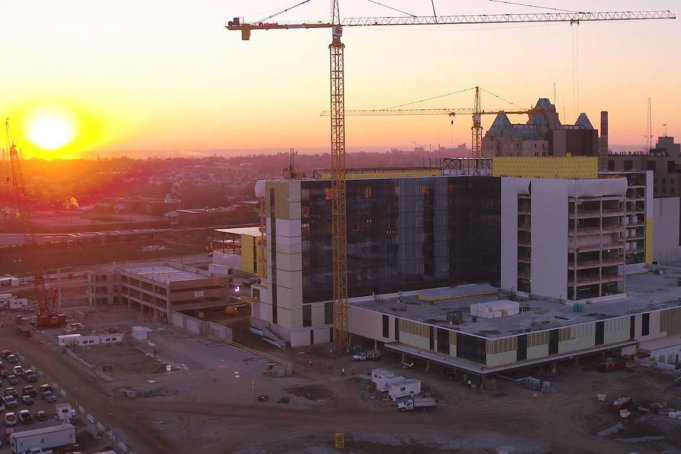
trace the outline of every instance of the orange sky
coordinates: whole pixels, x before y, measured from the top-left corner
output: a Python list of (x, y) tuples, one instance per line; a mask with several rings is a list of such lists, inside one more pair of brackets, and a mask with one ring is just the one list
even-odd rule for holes
[[(250, 41), (241, 41), (239, 33), (227, 31), (223, 25), (235, 15), (256, 21), (298, 2), (293, 1), (199, 0), (192, 1), (126, 0), (24, 0), (3, 4), (0, 28), (2, 70), (0, 74), (0, 114), (9, 118), (26, 156), (56, 157), (95, 156), (99, 152), (117, 151), (134, 157), (136, 151), (168, 150), (317, 148), (320, 152), (328, 149), (329, 119), (318, 114), (329, 106), (328, 57), (329, 30), (254, 31)], [(346, 45), (346, 108), (382, 108), (457, 91), (477, 85), (527, 108), (540, 96), (552, 98), (555, 82), (560, 119), (575, 122), (578, 104), (598, 129), (599, 110), (610, 110), (610, 144), (644, 145), (648, 96), (653, 98), (653, 135), (664, 135), (666, 122), (669, 135), (681, 136), (681, 20), (602, 23), (584, 23), (576, 28), (565, 24), (521, 24), (466, 26), (346, 28), (343, 40)], [(347, 144), (349, 149), (367, 146), (404, 147), (470, 143), (470, 118), (458, 117), (452, 127), (446, 117), (351, 118), (347, 122)], [(68, 115), (75, 141), (52, 151), (42, 149), (28, 140), (32, 121), (45, 110)], [(681, 5), (672, 0), (536, 1), (531, 3), (552, 7), (595, 11), (640, 9), (681, 11)], [(483, 1), (461, 2), (435, 1), (439, 15), (511, 12), (540, 12), (544, 10)], [(329, 0), (316, 0), (270, 21), (328, 20)], [(341, 16), (389, 16), (398, 14), (366, 1), (341, 1)], [(429, 0), (383, 0), (385, 4), (419, 15), (432, 14)], [(472, 107), (473, 96), (471, 91), (413, 107)], [(573, 102), (573, 52), (578, 48), (579, 102)], [(514, 107), (483, 93), (484, 109)], [(487, 129), (493, 118), (488, 116), (482, 124)]]

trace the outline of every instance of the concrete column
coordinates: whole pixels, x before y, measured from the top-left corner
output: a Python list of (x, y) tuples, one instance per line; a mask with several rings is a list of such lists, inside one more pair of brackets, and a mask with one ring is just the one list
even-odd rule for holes
[(428, 373), (430, 366), (430, 360), (426, 360), (426, 365), (425, 369)]
[(404, 363), (405, 363), (405, 355), (403, 352), (401, 355), (401, 362)]

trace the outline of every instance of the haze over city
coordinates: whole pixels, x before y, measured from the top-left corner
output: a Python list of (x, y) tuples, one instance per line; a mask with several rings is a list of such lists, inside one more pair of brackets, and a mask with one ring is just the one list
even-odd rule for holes
[[(25, 156), (49, 159), (106, 156), (192, 155), (214, 152), (272, 152), (295, 147), (302, 151), (321, 152), (328, 150), (329, 119), (318, 115), (328, 108), (328, 29), (257, 32), (246, 42), (223, 26), (235, 16), (256, 22), (292, 5), (289, 1), (254, 2), (201, 0), (193, 2), (130, 1), (104, 2), (28, 0), (3, 4), (0, 38), (10, 44), (2, 48), (3, 71), (0, 75), (0, 113), (9, 119)], [(532, 106), (540, 96), (554, 100), (563, 122), (573, 122), (582, 110), (594, 121), (602, 109), (610, 111), (610, 143), (612, 148), (642, 149), (645, 142), (648, 98), (653, 98), (653, 135), (679, 135), (681, 95), (678, 85), (681, 58), (680, 21), (627, 21), (614, 23), (461, 25), (430, 27), (346, 28), (346, 108), (385, 108), (430, 98), (436, 99), (409, 107), (473, 107), (472, 91), (439, 97), (478, 85), (501, 98), (482, 93), (483, 109), (507, 109)], [(470, 142), (470, 117), (457, 116), (452, 127), (447, 117), (348, 117), (347, 150), (422, 146), (427, 149)], [(551, 11), (482, 0), (474, 2), (435, 2), (438, 15)], [(636, 10), (668, 10), (678, 5), (673, 1), (572, 1), (567, 8), (578, 11)], [(327, 21), (329, 13), (326, 1), (313, 1), (270, 20), (275, 21)], [(373, 2), (348, 2), (341, 4), (342, 17), (400, 15)], [(417, 15), (432, 15), (431, 2), (393, 1), (388, 6)], [(545, 8), (566, 8), (563, 1), (536, 2)], [(488, 128), (494, 117), (483, 117), (483, 128)]]

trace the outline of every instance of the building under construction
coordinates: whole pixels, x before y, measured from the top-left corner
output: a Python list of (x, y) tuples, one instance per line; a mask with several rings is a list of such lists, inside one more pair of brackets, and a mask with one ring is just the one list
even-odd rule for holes
[[(348, 255), (348, 295), (350, 299), (483, 282), (511, 294), (537, 296), (563, 302), (593, 301), (626, 293), (622, 271), (633, 263), (626, 259), (634, 240), (650, 263), (653, 254), (646, 255), (646, 245), (652, 244), (652, 229), (636, 230), (632, 237), (633, 226), (645, 226), (653, 216), (645, 207), (652, 193), (644, 191), (649, 181), (631, 179), (624, 175), (604, 174), (599, 178), (597, 158), (545, 158), (541, 159), (495, 158), (493, 169), (485, 165), (461, 165), (459, 169), (402, 169), (401, 175), (395, 170), (350, 171), (347, 183)], [(330, 202), (330, 182), (323, 171), (314, 173), (319, 177), (301, 180), (273, 180), (258, 184), (258, 197), (264, 198), (267, 272), (259, 287), (259, 300), (252, 305), (253, 325), (268, 328), (291, 346), (324, 343), (332, 340), (333, 313)], [(642, 185), (640, 210), (634, 219), (626, 213), (633, 184)]]

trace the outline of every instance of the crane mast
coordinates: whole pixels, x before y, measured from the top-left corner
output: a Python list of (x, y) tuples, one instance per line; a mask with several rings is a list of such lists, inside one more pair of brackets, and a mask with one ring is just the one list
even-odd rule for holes
[[(331, 126), (332, 188), (332, 249), (333, 271), (333, 301), (334, 341), (337, 353), (345, 353), (349, 347), (349, 342), (347, 304), (348, 293), (347, 278), (347, 229), (346, 206), (346, 160), (345, 137), (344, 72), (344, 45), (341, 41), (343, 27), (339, 25), (332, 28), (332, 41), (329, 46), (330, 54), (330, 92)], [(338, 4), (335, 0), (332, 7), (336, 10), (333, 16), (337, 18)]]
[[(587, 21), (635, 20), (650, 19), (676, 19), (670, 11), (579, 12), (574, 13), (506, 14), (484, 15), (429, 16), (340, 18), (338, 0), (331, 0), (331, 21), (327, 23), (290, 23), (264, 22), (281, 13), (273, 15), (262, 21), (254, 23), (247, 23), (237, 16), (228, 22), (227, 29), (241, 32), (242, 40), (250, 40), (251, 30), (293, 29), (332, 28), (332, 41), (329, 46), (330, 54), (331, 153), (332, 161), (332, 234), (333, 264), (333, 301), (334, 341), (337, 352), (341, 354), (347, 352), (349, 345), (348, 318), (347, 243), (346, 190), (345, 110), (344, 103), (344, 45), (341, 41), (343, 27), (366, 26), (415, 25), (432, 25), (531, 22), (567, 22), (572, 24)], [(477, 126), (474, 112), (473, 140), (474, 154), (477, 146), (479, 156), (481, 148), (481, 134), (479, 97), (476, 97)]]

